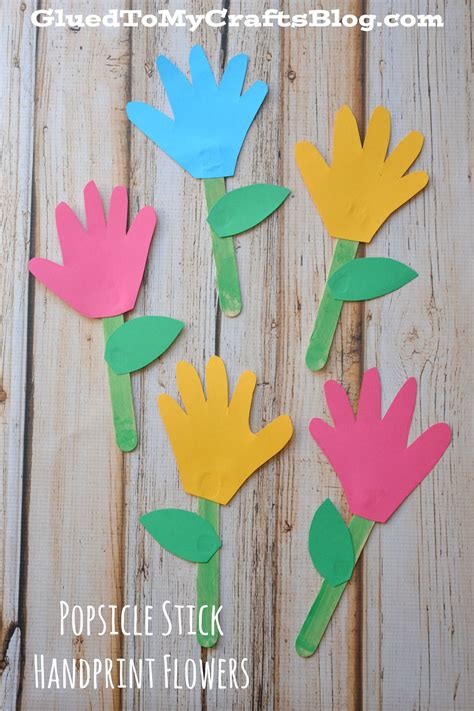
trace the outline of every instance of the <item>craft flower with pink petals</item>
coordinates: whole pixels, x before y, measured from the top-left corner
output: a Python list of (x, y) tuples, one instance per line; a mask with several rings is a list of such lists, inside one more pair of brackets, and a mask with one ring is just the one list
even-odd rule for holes
[(120, 186), (115, 187), (112, 193), (108, 215), (106, 221), (100, 195), (95, 183), (91, 181), (85, 186), (84, 195), (87, 229), (82, 224), (70, 207), (64, 201), (56, 207), (56, 223), (63, 261), (62, 265), (43, 258), (33, 258), (29, 263), (29, 270), (37, 279), (77, 311), (90, 318), (100, 318), (120, 315), (134, 308), (142, 280), (148, 254), (156, 223), (156, 215), (153, 207), (143, 207), (135, 218), (127, 232), (128, 210), (127, 188)]
[[(44, 258), (32, 258), (29, 263), (29, 270), (37, 279), (79, 313), (90, 318), (102, 318), (107, 347), (112, 340), (112, 347), (106, 349), (106, 358), (109, 365), (109, 382), (116, 441), (122, 451), (132, 451), (138, 443), (130, 378), (130, 372), (149, 363), (155, 353), (161, 354), (181, 330), (172, 328), (174, 338), (161, 338), (158, 347), (148, 337), (148, 348), (144, 350), (136, 344), (137, 324), (143, 336), (145, 317), (124, 323), (123, 314), (134, 308), (142, 280), (149, 250), (156, 223), (156, 215), (153, 207), (143, 207), (128, 228), (128, 197), (126, 187), (118, 186), (113, 189), (106, 219), (98, 187), (91, 180), (84, 189), (86, 229), (68, 204), (62, 202), (56, 208), (56, 223), (62, 257), (62, 265)], [(117, 352), (123, 366), (117, 370), (113, 360), (117, 361)], [(148, 331), (155, 326), (156, 319), (149, 319)], [(136, 337), (131, 344), (130, 333)]]
[(432, 426), (424, 432), (411, 444), (407, 445), (416, 400), (417, 386), (415, 378), (409, 378), (399, 391), (385, 415), (381, 417), (381, 384), (377, 369), (373, 368), (365, 372), (361, 389), (357, 416), (355, 416), (346, 393), (340, 384), (329, 380), (325, 385), (325, 397), (335, 427), (319, 419), (313, 419), (310, 424), (310, 433), (333, 467), (343, 487), (352, 513), (369, 520), (385, 523), (402, 502), (430, 472), (439, 460), (451, 441), (451, 430), (447, 424), (439, 423)]
[(347, 525), (330, 500), (324, 501), (315, 512), (309, 534), (309, 549), (312, 561), (324, 580), (296, 638), (295, 649), (300, 656), (309, 657), (316, 651), (353, 571), (354, 566), (376, 522), (385, 523), (402, 502), (431, 471), (444, 453), (451, 440), (451, 430), (447, 424), (437, 423), (424, 432), (409, 446), (408, 439), (416, 401), (417, 385), (413, 377), (405, 382), (383, 417), (381, 413), (381, 384), (377, 369), (373, 368), (364, 373), (359, 399), (358, 412), (355, 416), (345, 391), (339, 383), (329, 380), (325, 385), (326, 400), (335, 427), (319, 419), (312, 419), (309, 428), (311, 434), (332, 465), (343, 486), (352, 516)]

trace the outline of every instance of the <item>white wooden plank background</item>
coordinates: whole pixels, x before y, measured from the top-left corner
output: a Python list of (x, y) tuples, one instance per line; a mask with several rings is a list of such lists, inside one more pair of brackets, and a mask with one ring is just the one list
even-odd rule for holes
[(29, 254), (31, 215), (33, 146), (32, 139), (36, 33), (22, 11), (16, 6), (9, 8), (2, 7), (0, 17), (3, 29), (0, 39), (2, 65), (8, 69), (0, 73), (0, 95), (1, 127), (0, 150), (3, 180), (0, 195), (0, 214), (2, 237), (0, 282), (1, 286), (1, 377), (0, 389), (2, 462), (0, 512), (0, 562), (1, 638), (2, 672), (0, 678), (0, 706), (5, 708), (16, 698), (20, 679), (20, 650), (21, 636), (19, 602), (24, 453), (23, 449), (26, 402), (27, 337), (28, 313), (28, 277), (25, 267)]
[[(427, 139), (418, 164), (430, 173), (430, 183), (424, 194), (393, 217), (372, 246), (374, 256), (389, 255), (413, 266), (420, 274), (412, 289), (407, 288), (383, 300), (374, 301), (366, 311), (365, 367), (377, 364), (384, 374), (386, 406), (406, 375), (416, 374), (419, 385), (419, 397), (412, 429), (412, 438), (435, 421), (446, 420), (453, 427), (453, 444), (433, 474), (394, 515), (387, 527), (378, 527), (365, 560), (364, 577), (364, 649), (365, 708), (389, 707), (431, 709), (465, 709), (472, 706), (472, 664), (468, 651), (474, 629), (471, 621), (474, 529), (471, 512), (473, 499), (472, 460), (472, 370), (468, 365), (473, 342), (471, 325), (473, 245), (471, 237), (473, 212), (471, 186), (470, 121), (468, 49), (470, 28), (468, 3), (449, 3), (446, 7), (447, 25), (444, 36), (428, 33), (382, 33), (376, 46), (368, 43), (366, 101), (368, 109), (380, 103), (391, 106), (394, 140), (400, 139), (408, 126), (423, 131)], [(400, 3), (400, 12), (409, 12), (411, 2)]]
[[(35, 2), (2, 4), (1, 62), (2, 257), (2, 449), (0, 705), (7, 709), (322, 709), (423, 709), (468, 711), (474, 694), (471, 651), (473, 591), (472, 380), (472, 193), (470, 185), (470, 2), (396, 2), (398, 12), (439, 12), (445, 16), (445, 29), (352, 30), (200, 29), (192, 35), (181, 29), (34, 29), (28, 20)], [(59, 637), (57, 603), (161, 605), (164, 600), (194, 603), (195, 567), (163, 553), (138, 524), (139, 515), (161, 505), (195, 508), (195, 501), (183, 492), (155, 403), (160, 392), (175, 394), (174, 369), (177, 360), (190, 359), (202, 374), (207, 358), (217, 351), (226, 360), (231, 386), (246, 367), (258, 373), (252, 421), (256, 428), (284, 411), (294, 418), (295, 436), (286, 451), (252, 478), (222, 513), (221, 597), (224, 604), (225, 636), (215, 651), (201, 652), (192, 638)], [(306, 537), (313, 510), (328, 494), (347, 513), (339, 482), (305, 430), (310, 418), (326, 412), (321, 387), (328, 377), (340, 378), (356, 401), (362, 369), (377, 364), (381, 370), (386, 405), (408, 375), (416, 375), (421, 389), (412, 434), (443, 418), (453, 426), (453, 446), (432, 475), (385, 526), (376, 528), (317, 655), (302, 661), (293, 652), (293, 639), (320, 583), (307, 554)], [(399, 292), (361, 307), (346, 305), (329, 363), (324, 373), (312, 374), (304, 367), (305, 350), (333, 248), (296, 169), (292, 148), (298, 139), (314, 140), (328, 155), (335, 110), (347, 101), (364, 125), (374, 106), (382, 102), (392, 113), (393, 143), (415, 127), (427, 136), (418, 164), (431, 174), (430, 187), (386, 223), (366, 253), (400, 259), (414, 267), (421, 276)], [(147, 101), (166, 111), (166, 99), (153, 65), (156, 54), (165, 53), (184, 69), (193, 43), (203, 44), (217, 73), (232, 54), (245, 50), (251, 57), (247, 83), (264, 78), (271, 90), (246, 140), (230, 188), (259, 181), (288, 185), (294, 192), (278, 214), (236, 243), (245, 309), (235, 321), (218, 315), (202, 187), (128, 123), (123, 109), (128, 99)], [(161, 314), (183, 319), (187, 328), (165, 357), (132, 379), (141, 446), (124, 456), (115, 449), (109, 408), (101, 324), (82, 319), (40, 285), (27, 280), (26, 264), (30, 254), (58, 258), (53, 206), (64, 199), (83, 215), (82, 190), (88, 179), (95, 179), (107, 201), (113, 184), (129, 185), (131, 217), (146, 203), (155, 206), (159, 220), (135, 314)], [(249, 657), (252, 683), (246, 691), (129, 690), (39, 691), (34, 688), (33, 653), (60, 657), (175, 656), (183, 658)], [(342, 12), (392, 12), (391, 2), (341, 2)], [(64, 11), (106, 13), (109, 2), (63, 2)], [(230, 12), (262, 12), (268, 3), (230, 0)], [(303, 0), (273, 4), (296, 14), (314, 6)], [(193, 13), (212, 9), (217, 4), (204, 0), (185, 3)], [(153, 13), (162, 5), (151, 1), (134, 5)]]

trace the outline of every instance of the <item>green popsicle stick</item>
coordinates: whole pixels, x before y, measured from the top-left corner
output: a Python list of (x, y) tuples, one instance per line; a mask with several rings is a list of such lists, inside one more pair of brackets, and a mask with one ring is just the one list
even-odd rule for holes
[[(217, 287), (220, 307), (223, 314), (229, 317), (236, 317), (240, 312), (242, 307), (240, 287), (236, 257), (234, 249), (233, 239), (220, 239), (211, 228), (212, 247), (215, 266)], [(206, 201), (209, 212), (215, 204), (225, 193), (225, 183), (224, 178), (210, 178), (204, 180)]]
[[(325, 579), (312, 605), (296, 639), (295, 648), (298, 655), (302, 657), (309, 657), (316, 651), (340, 599), (348, 583), (345, 582), (333, 588)], [(350, 519), (349, 528), (352, 538), (356, 561), (357, 561), (375, 523), (355, 515)]]
[[(313, 371), (321, 370), (326, 365), (342, 307), (343, 301), (334, 299), (326, 283), (307, 351), (306, 356), (306, 366)], [(357, 241), (337, 240), (328, 277), (328, 280), (335, 271), (346, 263), (355, 258), (359, 244)]]
[(221, 545), (221, 541), (214, 528), (206, 519), (192, 512), (174, 508), (155, 510), (140, 517), (140, 521), (145, 528), (160, 545), (171, 553), (190, 562), (205, 563), (214, 555)]
[[(208, 648), (214, 647), (218, 640), (218, 633), (216, 629), (212, 630), (212, 612), (213, 608), (217, 611), (219, 604), (219, 551), (206, 563), (199, 563), (197, 575), (197, 600), (196, 604), (197, 622), (196, 626), (198, 643), (203, 647)], [(218, 536), (219, 533), (220, 517), (219, 504), (205, 499), (198, 499), (198, 512), (213, 528)], [(199, 628), (199, 611), (203, 606), (207, 606), (201, 617), (202, 632)]]
[[(112, 408), (116, 442), (118, 447), (123, 451), (128, 452), (134, 450), (138, 443), (138, 436), (136, 428), (132, 392), (130, 374), (118, 375), (108, 366), (109, 386)], [(112, 333), (124, 323), (123, 315), (113, 317), (103, 318), (103, 327), (106, 344)]]
[(418, 276), (417, 272), (399, 261), (387, 258), (362, 258), (347, 263), (332, 274), (328, 281), (328, 287), (333, 297), (339, 300), (356, 301), (372, 299), (392, 292), (400, 288)]
[(148, 365), (165, 352), (178, 336), (184, 326), (183, 322), (171, 318), (155, 316), (145, 316), (131, 319), (116, 329), (106, 342), (105, 359), (111, 368), (118, 374), (130, 373)]
[(233, 190), (221, 197), (209, 212), (208, 221), (211, 227), (219, 237), (227, 237), (241, 233), (257, 225), (274, 212), (284, 201), (290, 193), (289, 189), (277, 185), (267, 184), (255, 184)]
[(310, 527), (309, 538), (309, 551), (313, 564), (323, 578), (334, 587), (348, 581), (351, 577), (354, 566), (354, 550), (350, 532), (339, 512), (330, 499), (326, 499), (318, 508), (315, 513)]

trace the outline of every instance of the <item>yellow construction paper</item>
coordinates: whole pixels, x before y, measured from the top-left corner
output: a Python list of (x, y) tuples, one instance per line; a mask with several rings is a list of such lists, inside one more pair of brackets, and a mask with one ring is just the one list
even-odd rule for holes
[(240, 376), (229, 404), (228, 382), (224, 364), (219, 356), (212, 356), (207, 365), (205, 381), (207, 400), (197, 372), (189, 362), (179, 362), (176, 367), (176, 379), (184, 410), (170, 396), (163, 394), (158, 397), (158, 407), (174, 452), (183, 486), (187, 493), (226, 505), (248, 478), (261, 466), (281, 450), (291, 438), (293, 431), (291, 420), (287, 415), (279, 416), (256, 434), (250, 430), (249, 419), (256, 379), (254, 372), (246, 371)]
[(332, 165), (328, 165), (317, 149), (309, 142), (298, 142), (295, 147), (295, 157), (307, 188), (330, 235), (337, 238), (369, 243), (387, 217), (425, 187), (429, 179), (426, 172), (418, 171), (405, 175), (420, 153), (424, 141), (423, 134), (411, 130), (386, 159), (390, 138), (390, 112), (379, 105), (372, 114), (362, 146), (356, 119), (348, 106), (343, 106), (336, 114), (334, 129)]

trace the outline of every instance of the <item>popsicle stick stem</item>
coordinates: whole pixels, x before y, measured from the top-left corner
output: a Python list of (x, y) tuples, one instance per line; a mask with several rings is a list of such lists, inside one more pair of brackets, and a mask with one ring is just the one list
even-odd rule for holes
[[(296, 639), (295, 648), (298, 655), (302, 657), (309, 657), (316, 651), (340, 599), (347, 585), (347, 581), (336, 587), (329, 585), (325, 579), (313, 603)], [(374, 521), (367, 520), (356, 515), (351, 518), (349, 525), (354, 547), (355, 558), (358, 559), (374, 525)]]
[[(117, 375), (108, 365), (109, 388), (111, 401), (116, 442), (118, 447), (123, 451), (128, 452), (134, 450), (138, 443), (138, 436), (136, 427), (132, 393), (130, 374)], [(124, 323), (124, 319), (121, 314), (120, 316), (103, 318), (103, 326), (105, 341), (109, 338), (112, 333)]]
[[(333, 298), (326, 283), (320, 303), (315, 323), (306, 354), (306, 366), (313, 371), (321, 370), (327, 362), (340, 314), (344, 302)], [(346, 263), (355, 258), (359, 244), (359, 242), (339, 239), (336, 243), (328, 276), (328, 280), (332, 274)]]
[[(233, 238), (219, 238), (211, 228), (212, 247), (216, 273), (216, 278), (219, 302), (222, 313), (229, 317), (235, 317), (240, 313), (242, 306), (238, 271)], [(204, 179), (205, 194), (208, 211), (212, 208), (217, 201), (225, 194), (225, 178)]]
[[(217, 629), (212, 629), (213, 610), (217, 611), (219, 604), (219, 551), (206, 563), (199, 563), (197, 577), (197, 599), (196, 612), (197, 618), (196, 623), (197, 639), (200, 645), (207, 648), (215, 646), (219, 637)], [(219, 504), (203, 499), (198, 499), (198, 513), (212, 525), (219, 536), (220, 513)], [(200, 616), (200, 610), (204, 606), (205, 608)], [(201, 619), (201, 630), (199, 623)]]

